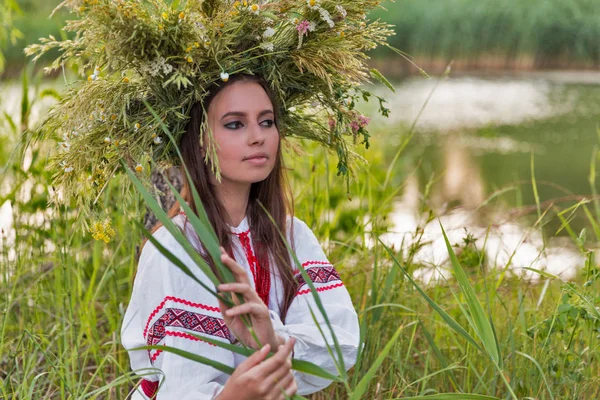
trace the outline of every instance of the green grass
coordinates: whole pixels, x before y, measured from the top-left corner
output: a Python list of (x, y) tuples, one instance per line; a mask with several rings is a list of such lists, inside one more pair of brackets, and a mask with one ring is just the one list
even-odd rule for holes
[[(600, 272), (593, 257), (596, 242), (589, 243), (573, 229), (573, 239), (589, 259), (576, 281), (568, 284), (548, 275), (539, 286), (504, 276), (503, 265), (489, 265), (472, 243), (450, 243), (449, 250), (458, 253), (452, 264), (455, 277), (436, 286), (421, 288), (408, 279), (419, 265), (413, 260), (416, 245), (404, 252), (400, 243), (388, 250), (376, 239), (390, 228), (388, 218), (406, 172), (405, 168), (389, 168), (389, 138), (375, 134), (374, 147), (364, 154), (371, 164), (359, 170), (351, 188), (352, 200), (348, 200), (344, 180), (335, 176), (335, 158), (308, 144), (304, 155), (289, 161), (298, 217), (306, 221), (325, 246), (330, 259), (338, 268), (359, 312), (364, 346), (358, 364), (349, 372), (349, 385), (357, 396), (367, 399), (387, 399), (443, 393), (469, 393), (489, 396), (545, 399), (600, 398), (600, 320), (597, 309)], [(81, 231), (76, 209), (46, 209), (50, 172), (43, 170), (48, 144), (33, 144), (33, 165), (25, 171), (16, 158), (10, 162), (6, 174), (18, 183), (33, 182), (33, 196), (30, 200), (3, 190), (0, 202), (11, 200), (17, 222), (14, 246), (2, 246), (0, 266), (0, 397), (10, 399), (73, 399), (77, 398), (124, 399), (135, 381), (128, 372), (128, 358), (119, 341), (119, 330), (135, 273), (135, 257), (143, 236), (131, 219), (140, 219), (145, 207), (140, 199), (123, 200), (115, 180), (102, 199), (118, 234), (110, 244), (95, 241)], [(311, 397), (315, 399), (348, 399), (346, 385), (336, 384)], [(592, 226), (598, 226), (600, 217), (591, 203), (586, 211), (582, 204), (574, 211), (585, 214)], [(570, 215), (557, 208), (548, 213), (543, 223)], [(3, 131), (14, 140), (16, 133), (6, 124)], [(367, 238), (372, 240), (374, 248), (366, 248)]]

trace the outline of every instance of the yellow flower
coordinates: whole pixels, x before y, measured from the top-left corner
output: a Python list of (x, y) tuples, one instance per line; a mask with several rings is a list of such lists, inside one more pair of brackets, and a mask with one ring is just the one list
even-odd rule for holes
[(222, 21), (219, 25), (219, 26), (221, 29), (224, 28), (225, 25)]
[(211, 42), (210, 40), (205, 40), (204, 44), (206, 47), (210, 46)]
[(137, 164), (135, 168), (135, 171), (139, 173), (141, 173), (143, 170), (143, 166), (141, 164)]
[(168, 20), (168, 14), (165, 12), (162, 13), (162, 18), (166, 20), (167, 18)]
[(188, 53), (192, 51), (192, 46), (188, 46), (186, 49), (186, 53), (187, 51)]
[(104, 143), (109, 144), (112, 142), (111, 138), (109, 137), (105, 137), (104, 139)]
[(87, 79), (89, 83), (90, 82), (93, 81), (93, 75), (89, 75)]
[(115, 114), (111, 114), (110, 118), (111, 118), (112, 121), (115, 121), (117, 119), (117, 115)]
[(113, 143), (114, 146), (117, 147), (118, 147), (120, 143), (119, 140), (115, 140)]
[(340, 31), (338, 34), (340, 38), (344, 38), (345, 34), (344, 31)]
[(233, 5), (234, 8), (238, 8), (240, 6), (240, 2), (239, 1), (235, 1), (233, 4)]
[(125, 83), (129, 83), (129, 78), (125, 76), (124, 78), (123, 76), (122, 82)]
[(243, 4), (244, 7), (247, 7), (248, 6), (248, 2), (246, 1), (244, 1)]
[(182, 20), (185, 18), (185, 14), (183, 11), (179, 13), (179, 19)]
[(163, 31), (164, 30), (164, 26), (161, 24), (158, 25), (158, 30), (161, 31)]
[(313, 7), (316, 5), (316, 0), (309, 0), (309, 4), (312, 8)]
[(135, 123), (134, 126), (134, 131), (138, 131), (139, 130), (141, 126), (140, 123)]
[(191, 56), (187, 56), (186, 59), (186, 60), (188, 63), (192, 63), (193, 61), (193, 60)]
[(251, 11), (256, 14), (258, 14), (259, 10), (259, 6), (257, 4), (253, 4), (251, 7)]
[(105, 243), (109, 243), (115, 235), (115, 230), (111, 227), (109, 219), (103, 222), (97, 221), (90, 226), (90, 232), (95, 240), (101, 240), (105, 242)]
[(194, 42), (194, 46), (197, 48), (201, 47), (200, 46), (199, 42)]

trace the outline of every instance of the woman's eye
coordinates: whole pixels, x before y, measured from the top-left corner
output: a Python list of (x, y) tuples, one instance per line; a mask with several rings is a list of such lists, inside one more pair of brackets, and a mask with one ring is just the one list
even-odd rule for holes
[(224, 126), (229, 129), (237, 129), (244, 125), (239, 121), (234, 121), (224, 125)]
[(274, 122), (273, 120), (265, 120), (261, 122), (261, 125), (265, 126), (269, 128), (273, 126)]

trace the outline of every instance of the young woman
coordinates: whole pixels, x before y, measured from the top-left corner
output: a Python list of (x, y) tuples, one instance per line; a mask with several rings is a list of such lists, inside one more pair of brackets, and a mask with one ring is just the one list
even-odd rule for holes
[[(172, 264), (149, 242), (143, 246), (132, 294), (122, 327), (122, 343), (129, 352), (132, 369), (144, 378), (133, 399), (282, 399), (287, 395), (313, 393), (327, 386), (329, 381), (291, 370), (291, 358), (310, 361), (337, 375), (336, 368), (322, 336), (311, 315), (312, 308), (329, 344), (333, 344), (322, 316), (278, 232), (285, 232), (302, 266), (315, 284), (342, 348), (346, 368), (352, 367), (356, 360), (359, 338), (358, 319), (350, 298), (336, 270), (328, 261), (315, 236), (305, 223), (294, 217), (283, 167), (277, 108), (267, 85), (257, 77), (238, 75), (214, 88), (204, 102), (193, 107), (187, 130), (180, 143), (183, 158), (222, 247), (222, 260), (234, 273), (237, 283), (219, 285), (218, 291), (242, 294), (246, 303), (228, 308)], [(254, 348), (258, 347), (240, 319), (243, 314), (249, 315), (255, 332), (263, 347), (248, 359), (198, 339), (191, 333), (233, 343), (241, 342)], [(145, 345), (167, 345), (204, 356), (236, 368), (231, 377), (215, 369), (160, 350), (130, 350)], [(205, 153), (201, 145), (202, 106), (207, 110), (208, 122), (216, 144), (221, 177), (219, 182), (204, 161)], [(163, 226), (154, 232), (155, 238), (189, 266), (208, 285), (212, 284)], [(201, 255), (211, 264), (185, 216), (177, 207), (171, 211), (174, 219)], [(196, 210), (189, 190), (183, 189), (185, 200)], [(274, 226), (260, 204), (268, 210), (276, 222)], [(268, 351), (276, 352), (273, 357), (266, 359)]]

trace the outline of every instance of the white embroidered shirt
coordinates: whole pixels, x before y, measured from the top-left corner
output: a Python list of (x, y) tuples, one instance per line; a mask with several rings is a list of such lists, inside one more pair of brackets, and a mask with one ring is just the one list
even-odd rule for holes
[[(167, 345), (204, 356), (232, 367), (239, 365), (245, 357), (200, 340), (191, 333), (230, 343), (234, 338), (227, 328), (220, 312), (217, 299), (199, 285), (161, 254), (151, 242), (146, 242), (141, 253), (130, 302), (126, 311), (122, 328), (122, 344), (129, 352), (131, 367), (143, 380), (131, 398), (135, 400), (155, 398), (159, 400), (194, 400), (213, 399), (221, 390), (229, 376), (213, 368), (162, 350), (130, 350), (144, 345)], [(299, 261), (314, 283), (342, 349), (346, 368), (351, 368), (356, 361), (359, 339), (358, 319), (349, 295), (333, 265), (329, 263), (316, 237), (303, 221), (293, 218), (293, 244)], [(290, 336), (295, 337), (294, 358), (309, 361), (337, 375), (337, 371), (323, 338), (310, 313), (309, 305), (315, 314), (329, 345), (334, 346), (329, 331), (308, 287), (299, 276), (300, 287), (288, 311), (285, 325), (280, 318), (279, 305), (283, 295), (282, 281), (271, 268), (268, 292), (268, 305), (275, 332), (285, 339)], [(238, 227), (232, 228), (233, 255), (237, 262), (246, 270), (253, 286), (258, 269), (246, 217)], [(205, 276), (166, 228), (160, 227), (153, 236), (191, 269), (201, 281), (212, 287), (212, 282)], [(299, 395), (311, 394), (328, 386), (331, 381), (294, 371)], [(184, 230), (188, 238), (197, 249), (201, 247), (184, 214), (172, 218), (174, 222)]]

